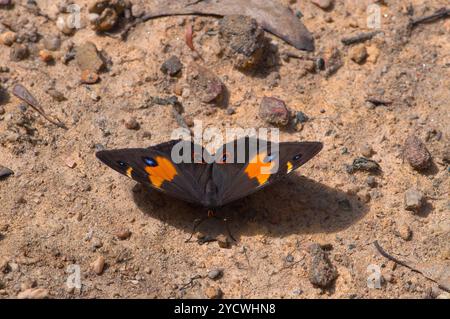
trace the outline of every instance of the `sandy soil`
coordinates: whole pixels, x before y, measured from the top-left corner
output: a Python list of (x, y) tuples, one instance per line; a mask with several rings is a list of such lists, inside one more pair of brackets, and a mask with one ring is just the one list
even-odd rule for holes
[[(444, 153), (449, 148), (450, 20), (445, 19), (417, 26), (409, 33), (405, 31), (410, 18), (407, 4), (412, 3), (414, 17), (430, 14), (446, 5), (448, 1), (387, 1), (381, 5), (381, 34), (362, 44), (368, 52), (367, 60), (359, 64), (351, 60), (353, 47), (340, 43), (343, 37), (366, 31), (366, 1), (338, 1), (330, 10), (323, 10), (308, 1), (282, 1), (293, 9), (303, 12), (303, 22), (314, 35), (316, 50), (312, 53), (301, 52), (266, 32), (273, 51), (263, 69), (252, 75), (233, 68), (231, 59), (220, 55), (217, 17), (166, 17), (140, 24), (131, 30), (126, 41), (94, 33), (87, 20), (87, 1), (76, 1), (82, 8), (82, 27), (69, 37), (61, 33), (53, 20), (34, 14), (18, 3), (13, 9), (0, 9), (0, 34), (9, 30), (2, 22), (11, 21), (23, 31), (35, 27), (41, 39), (35, 43), (25, 40), (30, 45), (30, 57), (20, 61), (10, 61), (10, 47), (0, 44), (0, 66), (10, 70), (0, 73), (2, 91), (0, 119), (0, 164), (13, 170), (15, 174), (0, 180), (0, 298), (15, 298), (28, 289), (42, 288), (41, 293), (51, 298), (201, 298), (214, 296), (220, 290), (224, 298), (423, 298), (446, 295), (432, 281), (381, 256), (373, 246), (375, 239), (388, 251), (399, 258), (433, 264), (450, 262), (449, 173)], [(180, 126), (173, 115), (172, 106), (149, 103), (153, 97), (166, 98), (178, 94), (185, 111), (184, 118), (202, 120), (204, 127), (263, 127), (268, 125), (257, 115), (263, 96), (275, 96), (283, 100), (293, 112), (302, 111), (310, 118), (302, 126), (281, 130), (281, 141), (313, 140), (325, 143), (322, 152), (292, 176), (273, 186), (220, 210), (219, 215), (229, 217), (231, 231), (238, 241), (223, 249), (214, 241), (208, 243), (184, 242), (191, 232), (194, 219), (205, 216), (205, 210), (148, 190), (101, 164), (95, 157), (95, 150), (103, 148), (146, 147), (169, 140), (172, 130)], [(200, 102), (189, 90), (187, 67), (193, 60), (208, 67), (223, 81), (229, 94), (228, 105), (235, 113)], [(60, 61), (70, 40), (76, 47), (87, 41), (93, 42), (109, 62), (99, 82), (92, 85), (82, 84), (80, 72), (74, 59), (65, 64)], [(308, 248), (313, 242), (325, 246), (339, 277), (327, 289), (315, 288), (309, 280), (310, 256)], [(415, 171), (403, 157), (403, 143), (413, 133), (425, 143), (433, 159), (432, 167), (424, 172)], [(12, 86), (18, 82), (28, 88), (46, 111), (66, 123), (68, 130), (54, 126), (12, 94)], [(334, 48), (340, 51), (343, 66), (328, 77), (325, 71), (311, 71), (311, 62), (321, 57), (327, 58)], [(37, 54), (45, 37), (60, 34), (62, 43), (53, 63), (44, 63)], [(381, 173), (347, 172), (346, 166), (363, 154), (368, 155), (381, 166)], [(404, 193), (414, 187), (424, 194), (426, 202), (417, 215), (405, 209)], [(171, 77), (160, 72), (161, 64), (172, 55), (178, 56), (184, 65), (181, 77)], [(212, 219), (202, 224), (199, 231), (212, 238), (226, 233), (222, 223)], [(80, 266), (82, 289), (67, 288), (68, 269), (72, 264)], [(379, 266), (383, 279), (379, 288), (368, 288), (369, 265)], [(195, 47), (204, 60), (197, 59), (184, 40), (187, 24), (193, 24)], [(58, 15), (54, 2), (37, 1), (41, 10), (52, 18)], [(374, 106), (365, 100), (373, 94), (380, 94), (391, 104)], [(92, 265), (101, 255), (106, 262), (103, 271), (98, 275)], [(66, 100), (56, 101), (48, 92), (49, 87), (62, 93)], [(217, 267), (224, 275), (213, 281), (206, 274)], [(129, 130), (125, 123), (135, 117), (141, 128)], [(289, 52), (301, 58), (285, 58)]]

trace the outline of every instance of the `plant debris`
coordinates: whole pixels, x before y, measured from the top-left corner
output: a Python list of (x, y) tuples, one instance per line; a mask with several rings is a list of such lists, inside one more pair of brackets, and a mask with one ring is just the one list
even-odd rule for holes
[(48, 121), (53, 124), (61, 128), (67, 129), (67, 128), (64, 123), (63, 123), (57, 119), (53, 119), (49, 116), (46, 113), (42, 108), (39, 103), (35, 98), (25, 87), (20, 84), (16, 84), (13, 88), (13, 94), (20, 99), (25, 102), (33, 108), (40, 114)]
[(380, 172), (381, 170), (380, 165), (376, 162), (372, 160), (362, 157), (358, 157), (360, 158), (356, 158), (353, 162), (352, 165), (347, 165), (347, 172), (349, 173), (353, 173), (357, 171)]
[(359, 33), (358, 34), (351, 36), (342, 38), (341, 41), (344, 45), (350, 45), (367, 41), (371, 39), (376, 35), (382, 32), (380, 31), (371, 31), (373, 32)]
[(411, 29), (412, 28), (413, 28), (420, 24), (432, 22), (437, 20), (446, 18), (450, 16), (450, 9), (448, 8), (442, 7), (444, 8), (439, 9), (432, 14), (421, 17), (416, 18), (411, 20), (409, 25)]
[(157, 1), (152, 7), (152, 11), (145, 14), (125, 29), (122, 37), (125, 37), (130, 28), (138, 24), (155, 18), (174, 15), (202, 15), (223, 16), (244, 14), (253, 18), (267, 31), (279, 37), (299, 50), (314, 51), (314, 43), (312, 35), (290, 9), (270, 0), (218, 0), (214, 1), (208, 0), (193, 2), (190, 0), (166, 0), (164, 1)]
[(426, 278), (438, 284), (439, 288), (448, 292), (450, 292), (450, 262), (430, 263), (425, 263), (409, 262), (403, 261), (387, 253), (379, 244), (377, 240), (374, 241), (374, 245), (380, 254), (384, 257), (396, 263), (408, 268), (413, 271), (422, 274)]

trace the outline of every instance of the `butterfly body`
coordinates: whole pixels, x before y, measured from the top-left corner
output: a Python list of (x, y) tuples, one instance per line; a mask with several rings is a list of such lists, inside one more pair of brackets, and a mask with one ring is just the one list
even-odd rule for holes
[(223, 145), (214, 155), (209, 154), (204, 148), (189, 141), (175, 140), (147, 148), (138, 148), (100, 151), (95, 154), (103, 163), (117, 171), (143, 184), (150, 186), (179, 199), (209, 208), (219, 207), (251, 194), (269, 185), (292, 172), (317, 154), (322, 148), (322, 142), (296, 142), (274, 143), (250, 137), (246, 137)]

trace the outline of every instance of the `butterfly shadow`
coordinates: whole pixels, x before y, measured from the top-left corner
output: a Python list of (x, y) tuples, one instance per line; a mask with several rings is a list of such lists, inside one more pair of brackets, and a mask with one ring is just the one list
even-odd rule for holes
[[(220, 234), (228, 235), (227, 228), (222, 218), (226, 218), (231, 234), (239, 242), (240, 236), (251, 236), (260, 234), (275, 237), (280, 237), (295, 234), (333, 233), (347, 228), (362, 218), (368, 212), (368, 207), (355, 195), (350, 195), (345, 192), (332, 188), (324, 184), (302, 176), (293, 175), (252, 195), (220, 208), (215, 211), (216, 218), (209, 218), (199, 226), (198, 230), (209, 238), (215, 238)], [(195, 219), (207, 217), (207, 209), (189, 204), (179, 200), (174, 199), (156, 191), (137, 184), (133, 191), (133, 199), (141, 211), (170, 225), (186, 232), (186, 238), (192, 233)]]

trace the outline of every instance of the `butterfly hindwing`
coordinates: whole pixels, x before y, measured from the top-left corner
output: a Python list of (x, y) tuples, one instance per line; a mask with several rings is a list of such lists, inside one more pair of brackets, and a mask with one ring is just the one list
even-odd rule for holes
[(190, 202), (202, 204), (206, 184), (210, 178), (211, 170), (211, 165), (200, 163), (175, 163), (172, 159), (172, 148), (178, 143), (186, 143), (184, 150), (198, 150), (205, 151), (201, 147), (197, 149), (193, 143), (183, 141), (175, 140), (147, 148), (138, 148), (111, 150), (97, 152), (96, 156), (104, 163), (115, 170), (131, 178), (140, 183), (150, 186), (179, 199)]
[[(218, 197), (217, 201), (219, 205), (223, 205), (253, 193), (258, 190), (287, 175), (308, 161), (318, 153), (322, 148), (322, 143), (318, 142), (287, 142), (277, 144), (258, 139), (248, 137), (243, 139), (226, 144), (218, 152), (218, 154), (231, 154), (234, 158), (234, 163), (224, 163), (226, 164), (214, 163), (212, 174), (214, 182), (218, 187)], [(245, 163), (236, 162), (237, 157), (236, 153), (239, 153), (239, 148), (242, 152), (242, 145), (244, 145), (245, 153)]]

